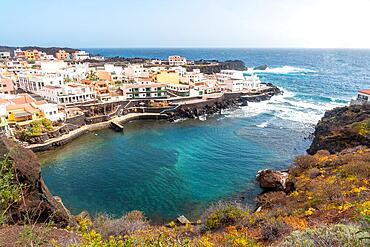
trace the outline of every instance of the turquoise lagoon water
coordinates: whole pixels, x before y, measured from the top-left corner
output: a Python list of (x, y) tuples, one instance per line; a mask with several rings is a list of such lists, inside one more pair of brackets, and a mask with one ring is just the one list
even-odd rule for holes
[(248, 106), (224, 111), (221, 115), (208, 117), (206, 121), (194, 120), (186, 120), (175, 123), (148, 121), (128, 123), (125, 127), (125, 134), (117, 133), (107, 129), (88, 134), (65, 146), (39, 155), (43, 165), (42, 174), (46, 183), (53, 194), (61, 196), (66, 206), (74, 213), (78, 213), (86, 208), (92, 215), (103, 212), (117, 216), (134, 209), (142, 210), (153, 222), (161, 222), (183, 214), (196, 219), (205, 207), (212, 202), (223, 199), (233, 200), (242, 198), (247, 203), (252, 203), (255, 195), (260, 191), (254, 180), (256, 172), (263, 168), (285, 169), (296, 155), (303, 154), (310, 143), (309, 137), (313, 130), (314, 126), (326, 110), (346, 104), (359, 88), (370, 87), (370, 50), (234, 49), (92, 49), (88, 51), (108, 56), (145, 57), (164, 58), (171, 54), (184, 55), (191, 59), (242, 59), (250, 67), (267, 63), (270, 68), (264, 72), (257, 71), (263, 81), (275, 83), (285, 91), (285, 95), (273, 97), (269, 102), (252, 103)]

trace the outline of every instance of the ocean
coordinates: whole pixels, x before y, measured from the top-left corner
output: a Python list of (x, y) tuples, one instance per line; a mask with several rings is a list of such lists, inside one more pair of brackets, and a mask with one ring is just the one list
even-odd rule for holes
[[(192, 219), (196, 219), (208, 205), (219, 200), (242, 200), (248, 204), (253, 204), (253, 199), (260, 191), (255, 180), (256, 171), (266, 168), (286, 169), (296, 156), (305, 153), (311, 142), (310, 137), (316, 124), (327, 110), (348, 104), (349, 100), (356, 95), (357, 90), (370, 87), (370, 50), (277, 49), (159, 49), (85, 49), (92, 53), (112, 57), (117, 56), (155, 58), (166, 58), (170, 55), (181, 55), (191, 59), (243, 60), (249, 68), (265, 64), (270, 67), (264, 71), (252, 71), (258, 74), (263, 82), (270, 82), (280, 87), (285, 93), (265, 102), (251, 103), (247, 106), (223, 111), (221, 115), (209, 117), (204, 122), (198, 119), (180, 121), (175, 123), (150, 121), (134, 122), (125, 125), (125, 133), (117, 133), (108, 129), (96, 131), (83, 136), (73, 142), (55, 150), (39, 154), (42, 165), (42, 175), (51, 192), (55, 195), (61, 196), (65, 205), (75, 214), (87, 209), (92, 215), (106, 213), (118, 217), (131, 210), (141, 210), (154, 222), (161, 223), (183, 214)], [(251, 73), (252, 69), (248, 69), (245, 73)]]

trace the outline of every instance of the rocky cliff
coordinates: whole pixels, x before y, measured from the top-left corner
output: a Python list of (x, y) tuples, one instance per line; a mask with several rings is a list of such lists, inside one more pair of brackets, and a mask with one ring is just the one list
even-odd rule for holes
[(22, 185), (21, 198), (10, 205), (6, 213), (8, 223), (26, 223), (30, 224), (47, 222), (51, 220), (58, 226), (66, 226), (74, 223), (71, 215), (61, 202), (60, 198), (53, 197), (46, 186), (41, 176), (41, 171), (39, 162), (37, 156), (30, 150), (22, 147), (11, 140), (3, 138), (0, 141), (0, 157), (9, 159), (15, 171), (14, 178), (17, 184)]
[(336, 108), (330, 111), (327, 111), (321, 121), (317, 125), (315, 129), (313, 142), (307, 152), (310, 154), (314, 154), (319, 150), (324, 149), (332, 153), (340, 152), (344, 149), (362, 145), (370, 147), (370, 105), (364, 105), (362, 106), (349, 106), (340, 108)]

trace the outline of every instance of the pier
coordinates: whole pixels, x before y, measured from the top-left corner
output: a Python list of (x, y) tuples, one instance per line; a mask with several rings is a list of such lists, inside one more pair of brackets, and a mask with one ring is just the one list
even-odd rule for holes
[(123, 126), (117, 122), (116, 121), (112, 121), (110, 124), (110, 128), (117, 132), (123, 132)]

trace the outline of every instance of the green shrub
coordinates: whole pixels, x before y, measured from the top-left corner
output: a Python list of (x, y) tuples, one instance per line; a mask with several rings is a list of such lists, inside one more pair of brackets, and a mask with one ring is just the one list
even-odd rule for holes
[(41, 119), (43, 120), (38, 120), (32, 121), (26, 129), (22, 131), (21, 138), (21, 139), (26, 141), (30, 139), (29, 138), (42, 135), (44, 132), (53, 130), (53, 124), (51, 120), (47, 119)]
[(42, 123), (43, 127), (49, 131), (53, 130), (53, 124), (51, 120), (45, 118), (41, 120), (41, 125)]
[(21, 199), (21, 195), (22, 185), (17, 182), (13, 166), (11, 160), (5, 157), (0, 163), (0, 224), (7, 223), (7, 214), (10, 207), (16, 203)]
[(246, 208), (240, 204), (236, 203), (224, 202), (218, 202), (206, 210), (204, 217), (203, 215), (206, 230), (215, 230), (224, 227), (237, 224), (243, 217), (247, 212)]
[(370, 119), (366, 119), (366, 120), (352, 124), (352, 129), (357, 133), (365, 136), (369, 134), (370, 132)]
[(286, 247), (305, 246), (310, 247), (314, 247), (319, 246), (323, 247), (336, 246), (347, 246), (356, 247), (369, 246), (370, 241), (365, 239), (359, 239), (370, 235), (367, 233), (359, 232), (360, 227), (355, 225), (350, 225), (336, 224), (338, 225), (322, 226), (312, 229), (307, 229), (303, 231), (295, 231), (290, 234), (279, 246)]

